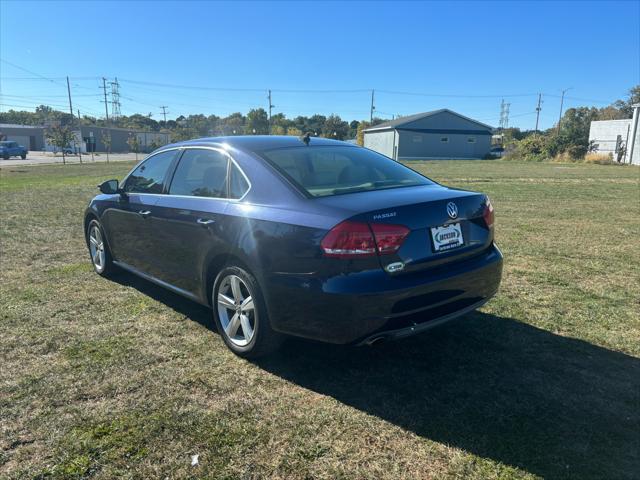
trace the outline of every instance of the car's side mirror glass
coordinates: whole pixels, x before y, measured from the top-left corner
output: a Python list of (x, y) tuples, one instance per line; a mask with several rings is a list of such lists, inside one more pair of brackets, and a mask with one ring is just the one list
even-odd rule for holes
[(113, 194), (118, 193), (119, 189), (119, 185), (118, 180), (114, 179), (110, 180), (108, 180), (99, 185), (98, 187), (100, 191), (101, 192), (105, 194)]

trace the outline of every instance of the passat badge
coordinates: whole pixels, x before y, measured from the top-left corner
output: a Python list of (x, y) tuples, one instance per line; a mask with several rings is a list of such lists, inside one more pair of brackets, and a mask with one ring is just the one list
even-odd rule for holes
[(453, 219), (457, 218), (458, 214), (458, 209), (455, 203), (451, 202), (449, 202), (446, 207), (447, 211), (448, 214), (451, 219)]

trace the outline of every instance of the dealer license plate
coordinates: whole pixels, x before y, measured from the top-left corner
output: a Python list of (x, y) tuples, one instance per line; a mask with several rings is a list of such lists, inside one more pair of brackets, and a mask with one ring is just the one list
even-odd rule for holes
[(455, 223), (442, 226), (430, 228), (433, 241), (434, 251), (439, 252), (450, 250), (463, 246), (464, 242), (460, 223)]

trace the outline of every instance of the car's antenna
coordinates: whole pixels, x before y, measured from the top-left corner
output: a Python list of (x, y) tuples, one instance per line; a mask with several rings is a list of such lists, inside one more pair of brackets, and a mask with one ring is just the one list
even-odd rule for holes
[(311, 133), (309, 132), (306, 133), (300, 137), (301, 142), (302, 141), (308, 146), (310, 142)]

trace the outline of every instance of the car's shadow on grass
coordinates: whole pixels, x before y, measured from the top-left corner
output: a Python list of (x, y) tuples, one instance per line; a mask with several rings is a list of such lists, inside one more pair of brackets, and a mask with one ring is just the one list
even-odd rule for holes
[[(295, 339), (289, 340), (278, 353), (255, 362), (262, 368), (300, 386), (334, 398), (345, 404), (399, 426), (422, 437), (453, 446), (549, 478), (637, 478), (640, 471), (640, 359), (577, 340), (556, 335), (515, 320), (481, 313), (475, 313), (422, 335), (402, 341), (361, 348), (326, 345)], [(124, 282), (215, 331), (209, 310), (128, 274)]]

